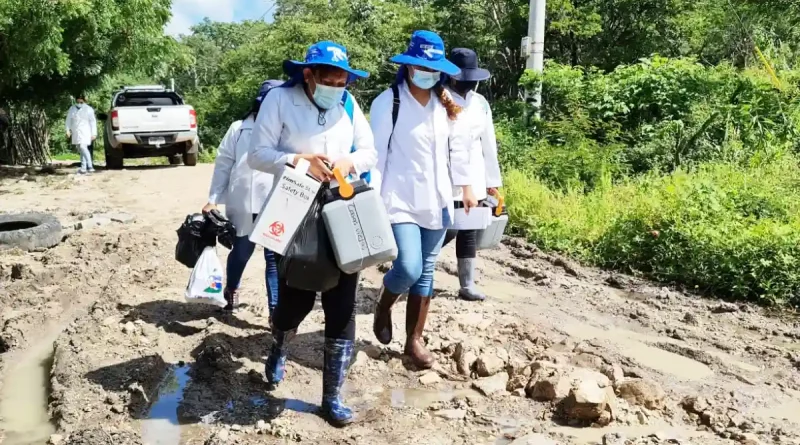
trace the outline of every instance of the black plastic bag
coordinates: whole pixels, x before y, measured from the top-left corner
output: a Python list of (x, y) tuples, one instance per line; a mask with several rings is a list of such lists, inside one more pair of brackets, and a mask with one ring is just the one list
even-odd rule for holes
[(178, 239), (175, 252), (175, 257), (177, 261), (190, 268), (194, 268), (203, 251), (207, 246), (216, 246), (216, 235), (210, 236), (206, 231), (207, 224), (205, 217), (201, 214), (193, 214), (187, 216), (184, 222), (177, 231)]
[(328, 186), (323, 184), (302, 224), (298, 229), (286, 253), (279, 261), (279, 273), (289, 287), (314, 292), (325, 292), (335, 287), (339, 281), (341, 272), (337, 264), (324, 222), (322, 215), (323, 199)]
[(176, 246), (175, 257), (177, 261), (190, 268), (194, 268), (203, 251), (207, 247), (216, 247), (217, 241), (226, 248), (231, 249), (236, 236), (235, 228), (231, 222), (215, 209), (205, 214), (196, 214), (188, 215), (181, 227), (177, 230), (178, 240)]
[(215, 236), (216, 238), (222, 246), (228, 249), (232, 249), (234, 241), (236, 237), (236, 231), (234, 225), (224, 216), (217, 210), (212, 210), (205, 214), (206, 226), (204, 230), (208, 232), (209, 236)]

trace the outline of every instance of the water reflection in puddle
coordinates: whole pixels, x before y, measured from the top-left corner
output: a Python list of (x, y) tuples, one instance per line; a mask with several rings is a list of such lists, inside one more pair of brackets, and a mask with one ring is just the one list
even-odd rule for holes
[(269, 411), (279, 411), (288, 410), (300, 413), (305, 413), (316, 414), (320, 408), (319, 406), (295, 399), (271, 399), (260, 397), (254, 397), (249, 400), (256, 407), (267, 407)]
[(176, 445), (180, 443), (181, 435), (181, 428), (178, 418), (178, 407), (183, 398), (185, 388), (191, 380), (188, 373), (191, 368), (187, 365), (170, 368), (165, 380), (160, 385), (157, 398), (150, 410), (147, 417), (142, 424), (142, 438), (144, 443), (148, 445)]

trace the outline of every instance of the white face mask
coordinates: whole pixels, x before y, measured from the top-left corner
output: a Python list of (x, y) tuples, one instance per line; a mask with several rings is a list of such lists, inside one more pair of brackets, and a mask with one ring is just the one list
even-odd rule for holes
[(436, 72), (428, 72), (416, 69), (415, 68), (412, 77), (412, 82), (418, 87), (425, 90), (428, 90), (432, 88), (439, 82), (442, 73)]
[(346, 87), (333, 87), (321, 84), (315, 81), (315, 89), (313, 96), (314, 101), (319, 108), (326, 110), (333, 108), (337, 103), (341, 102)]
[(81, 108), (84, 106), (84, 103), (76, 103), (76, 107), (80, 109)]

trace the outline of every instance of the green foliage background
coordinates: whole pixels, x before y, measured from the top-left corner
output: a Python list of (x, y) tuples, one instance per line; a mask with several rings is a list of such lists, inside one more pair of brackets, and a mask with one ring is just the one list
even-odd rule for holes
[[(493, 104), (513, 229), (546, 249), (562, 251), (590, 264), (639, 274), (701, 292), (768, 303), (799, 304), (800, 170), (798, 163), (800, 112), (800, 2), (789, 0), (548, 0), (545, 74), (525, 73), (519, 42), (527, 32), (528, 0), (277, 0), (272, 22), (217, 23), (206, 21), (195, 26), (191, 34), (175, 39), (162, 34), (170, 9), (170, 0), (0, 0), (0, 108), (37, 107), (46, 111), (52, 128), (51, 152), (67, 150), (62, 136), (63, 114), (76, 92), (89, 91), (89, 103), (104, 111), (114, 89), (123, 84), (176, 81), (179, 91), (197, 110), (206, 161), (231, 123), (246, 112), (261, 80), (282, 77), (281, 64), (286, 58), (301, 58), (310, 42), (333, 39), (349, 47), (352, 64), (373, 74), (351, 88), (364, 107), (392, 80), (396, 67), (386, 62), (389, 56), (403, 50), (413, 29), (437, 30), (450, 46), (473, 47), (494, 76), (479, 88)], [(545, 106), (537, 111), (521, 99), (524, 92), (541, 84)]]

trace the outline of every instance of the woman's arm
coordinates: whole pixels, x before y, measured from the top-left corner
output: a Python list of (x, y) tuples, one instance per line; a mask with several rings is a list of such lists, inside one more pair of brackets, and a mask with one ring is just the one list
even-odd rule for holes
[(470, 160), (471, 136), (468, 119), (466, 119), (466, 113), (462, 113), (462, 115), (454, 121), (449, 120), (450, 130), (449, 138), (450, 162), (450, 170), (453, 186), (462, 188), (463, 194), (463, 202), (467, 211), (471, 208), (477, 206), (477, 200), (472, 189), (472, 181), (470, 177)]
[(502, 187), (502, 181), (501, 172), (498, 159), (497, 143), (495, 130), (493, 120), (492, 111), (486, 99), (481, 97), (485, 111), (485, 128), (481, 137), (481, 141), (486, 169), (486, 180), (487, 188), (497, 188)]
[(248, 158), (248, 164), (252, 169), (277, 175), (281, 174), (286, 163), (294, 164), (294, 154), (284, 153), (278, 149), (283, 125), (280, 114), (281, 96), (282, 91), (276, 88), (265, 96), (252, 131), (251, 142)]
[(371, 127), (359, 105), (352, 98), (354, 106), (353, 114), (354, 140), (355, 151), (348, 155), (353, 164), (354, 170), (345, 174), (354, 173), (359, 175), (372, 169), (377, 165), (378, 159), (378, 153), (375, 147), (375, 141)]
[(220, 198), (225, 194), (228, 189), (232, 170), (235, 163), (235, 146), (238, 140), (239, 129), (242, 123), (241, 121), (235, 121), (229, 128), (222, 140), (219, 146), (212, 177), (208, 200), (208, 204), (215, 205), (219, 204)]
[(374, 140), (374, 145), (377, 155), (376, 166), (371, 176), (371, 186), (376, 190), (380, 192), (383, 181), (387, 170), (389, 145), (393, 129), (392, 118), (393, 94), (391, 90), (387, 90), (377, 97), (371, 105), (370, 112), (370, 125)]

